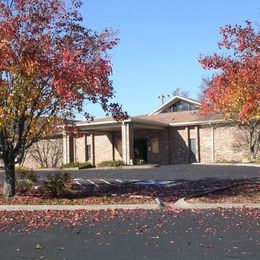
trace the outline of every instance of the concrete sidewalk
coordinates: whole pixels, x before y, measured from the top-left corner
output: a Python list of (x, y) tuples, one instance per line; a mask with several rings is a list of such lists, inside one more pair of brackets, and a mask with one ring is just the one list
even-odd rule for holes
[[(161, 204), (155, 203), (153, 204), (110, 204), (106, 205), (102, 204), (88, 205), (0, 205), (0, 211), (47, 211), (82, 210), (92, 211), (105, 210), (113, 210), (117, 209), (128, 210), (135, 210), (139, 209), (146, 210), (158, 210), (163, 209), (165, 203)], [(249, 208), (260, 209), (260, 204), (223, 204), (219, 203), (215, 204), (191, 204), (185, 201), (185, 198), (183, 198), (172, 204), (166, 202), (166, 205), (171, 205), (173, 209), (209, 209), (224, 208), (228, 209), (233, 208)]]
[(183, 198), (174, 203), (173, 206), (174, 208), (181, 209), (206, 209), (225, 208), (256, 208), (256, 209), (260, 208), (260, 204), (255, 203), (253, 204), (247, 204), (229, 203), (231, 204), (223, 203), (214, 203), (202, 204), (196, 203), (192, 204), (185, 201), (185, 198)]
[(155, 210), (160, 209), (160, 205), (153, 203), (155, 204), (119, 204), (97, 205), (0, 205), (0, 211), (54, 211), (59, 210), (57, 211), (66, 210), (86, 210), (90, 211), (107, 210), (121, 209), (126, 210), (134, 210), (138, 209), (149, 210)]

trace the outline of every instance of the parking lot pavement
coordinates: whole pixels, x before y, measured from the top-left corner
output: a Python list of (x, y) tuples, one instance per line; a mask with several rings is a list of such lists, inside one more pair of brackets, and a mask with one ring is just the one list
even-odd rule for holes
[(82, 185), (92, 185), (97, 187), (105, 185), (116, 185), (125, 184), (140, 185), (144, 185), (170, 187), (189, 182), (190, 181), (184, 181), (172, 180), (166, 181), (168, 180), (134, 180), (110, 179), (94, 179), (78, 178), (74, 178), (73, 180), (75, 184)]
[[(176, 180), (178, 179), (193, 180), (218, 178), (231, 179), (251, 178), (260, 176), (260, 168), (258, 167), (215, 165), (202, 165), (198, 164), (194, 165), (187, 164), (183, 165), (162, 165), (162, 166), (150, 169), (113, 169), (109, 170), (97, 169), (90, 169), (74, 171), (69, 172), (73, 178), (84, 178), (91, 179), (95, 178), (100, 179), (143, 180)], [(40, 172), (39, 175), (46, 176), (46, 172)]]
[[(109, 179), (128, 180), (202, 180), (223, 179), (236, 179), (251, 178), (255, 178), (260, 176), (260, 168), (258, 167), (237, 166), (217, 165), (204, 165), (198, 164), (194, 165), (186, 164), (184, 165), (163, 165), (159, 167), (150, 169), (109, 169), (89, 169), (74, 171), (68, 171), (73, 178), (96, 179), (101, 179), (105, 180)], [(45, 171), (38, 171), (37, 176), (41, 177), (45, 177), (49, 173)], [(0, 182), (3, 182), (3, 175), (4, 174), (0, 173)]]
[[(167, 189), (167, 190), (175, 188), (179, 189), (181, 187), (187, 187), (191, 181), (180, 180), (173, 180), (169, 181), (163, 180), (132, 180), (110, 179), (94, 179), (74, 178), (73, 181), (73, 190), (83, 194), (87, 193), (96, 194), (100, 192), (105, 190), (106, 194), (110, 193), (111, 194), (115, 193), (122, 194), (126, 192), (134, 193), (137, 192), (141, 194), (145, 193), (145, 190), (151, 190), (158, 191), (162, 190)], [(198, 188), (201, 189), (201, 185), (198, 185)], [(192, 183), (191, 186), (195, 186)]]

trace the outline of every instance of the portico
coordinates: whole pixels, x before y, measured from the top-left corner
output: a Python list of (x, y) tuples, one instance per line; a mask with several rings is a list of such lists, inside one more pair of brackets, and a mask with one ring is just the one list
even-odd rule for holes
[[(148, 122), (144, 120), (132, 118), (121, 122), (111, 120), (96, 122), (83, 122), (76, 124), (82, 135), (80, 138), (74, 138), (65, 134), (63, 136), (64, 163), (79, 161), (77, 154), (79, 149), (78, 147), (85, 147), (85, 152), (81, 151), (81, 155), (84, 154), (86, 158), (81, 158), (81, 160), (90, 162), (95, 165), (104, 160), (121, 160), (128, 165), (132, 163), (130, 162), (138, 159), (146, 161), (148, 160), (147, 156), (143, 159), (144, 153), (141, 149), (146, 150), (146, 153), (152, 152), (152, 144), (150, 138), (146, 139), (146, 142), (140, 143), (141, 139), (145, 140), (145, 139), (141, 133), (145, 131), (151, 132), (150, 137), (155, 139), (158, 138), (155, 132), (159, 130), (163, 131), (167, 131), (168, 124), (157, 122)], [(99, 145), (101, 141), (104, 142), (102, 146)]]

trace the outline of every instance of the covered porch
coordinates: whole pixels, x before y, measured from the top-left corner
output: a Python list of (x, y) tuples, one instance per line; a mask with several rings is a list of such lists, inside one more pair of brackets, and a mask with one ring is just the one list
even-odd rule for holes
[(88, 161), (94, 165), (96, 165), (103, 161), (114, 160), (122, 160), (126, 165), (130, 165), (134, 163), (158, 163), (162, 161), (162, 158), (168, 158), (169, 150), (167, 146), (169, 138), (168, 124), (166, 123), (144, 120), (137, 118), (132, 118), (122, 122), (118, 122), (113, 120), (109, 120), (97, 122), (81, 122), (76, 124), (82, 134), (81, 136), (77, 138), (64, 134), (63, 137), (63, 159), (64, 163)]

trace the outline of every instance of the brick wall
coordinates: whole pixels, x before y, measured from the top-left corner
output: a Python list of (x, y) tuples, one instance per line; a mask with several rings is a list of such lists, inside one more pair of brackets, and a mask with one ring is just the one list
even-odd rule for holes
[(181, 128), (170, 128), (170, 161), (173, 165), (174, 164), (188, 163), (189, 159), (188, 140), (188, 132), (187, 128), (183, 127), (179, 127)]
[[(168, 129), (164, 130), (143, 129), (135, 129), (134, 132), (134, 137), (135, 139), (140, 138), (147, 138), (148, 148), (148, 163), (169, 164), (169, 144), (168, 139), (169, 141), (168, 133)], [(159, 140), (159, 151), (158, 153), (154, 153), (151, 149), (151, 142), (153, 138), (158, 138)]]
[(121, 133), (119, 130), (118, 132), (114, 132), (114, 159), (117, 160), (122, 160), (122, 142)]
[[(250, 154), (249, 151), (248, 146), (242, 134), (236, 126), (222, 126), (214, 127), (214, 131), (210, 126), (205, 126), (200, 128), (200, 148), (201, 162), (211, 162), (231, 161), (240, 162), (247, 158), (250, 158)], [(212, 140), (214, 134), (214, 145)], [(215, 147), (213, 152), (212, 147)], [(260, 157), (259, 153), (257, 157)]]
[(171, 163), (175, 164), (182, 163), (188, 163), (192, 161), (189, 144), (189, 139), (195, 139), (196, 145), (196, 156), (195, 161), (205, 162), (222, 161), (241, 161), (246, 158), (249, 158), (248, 146), (243, 138), (241, 138), (241, 133), (237, 127), (225, 126), (220, 126), (212, 128), (212, 126), (204, 126), (196, 127), (188, 126), (190, 127), (171, 128), (170, 133), (170, 158)]
[(95, 153), (95, 163), (96, 165), (101, 162), (104, 161), (113, 160), (113, 153), (112, 138), (112, 134), (108, 134), (106, 135), (95, 135), (94, 139), (95, 141), (95, 149), (94, 147)]
[(85, 162), (86, 160), (86, 139), (85, 135), (82, 136), (78, 138), (75, 138), (75, 162)]
[(215, 160), (218, 161), (228, 160), (229, 161), (241, 161), (246, 158), (250, 158), (249, 152), (247, 144), (243, 138), (242, 139), (242, 134), (237, 127), (219, 127), (215, 129)]
[(200, 147), (200, 161), (203, 162), (212, 162), (212, 128), (211, 128), (208, 126), (204, 127), (204, 126), (199, 128)]
[[(26, 151), (23, 166), (30, 168), (39, 168), (48, 166), (49, 167), (60, 167), (63, 161), (63, 152), (62, 137), (56, 137), (58, 138), (47, 139), (41, 140), (34, 144)], [(41, 158), (44, 164), (43, 166), (36, 158)]]

